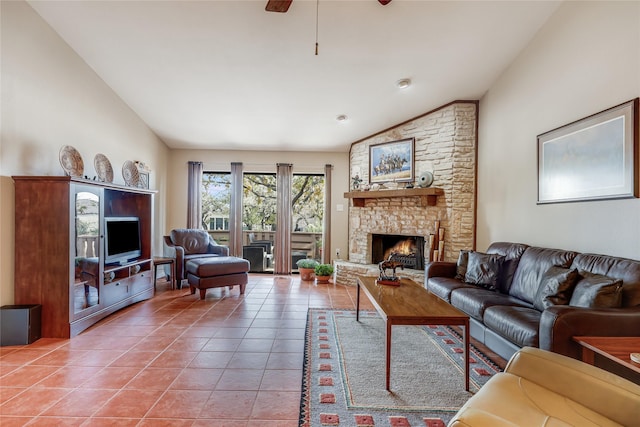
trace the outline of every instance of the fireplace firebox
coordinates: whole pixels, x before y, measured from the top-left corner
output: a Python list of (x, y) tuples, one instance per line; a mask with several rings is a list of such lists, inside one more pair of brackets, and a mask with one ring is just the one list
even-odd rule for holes
[(405, 268), (409, 268), (419, 270), (424, 270), (424, 245), (425, 241), (423, 236), (416, 236), (381, 234), (372, 234), (371, 252), (372, 258), (372, 263), (376, 264), (389, 258), (392, 253), (394, 254), (394, 260), (401, 262)]

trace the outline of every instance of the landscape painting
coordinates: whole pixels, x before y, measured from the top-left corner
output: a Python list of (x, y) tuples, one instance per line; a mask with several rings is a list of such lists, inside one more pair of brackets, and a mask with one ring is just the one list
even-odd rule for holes
[(634, 197), (638, 197), (638, 173), (637, 169), (638, 135), (637, 99), (626, 103), (538, 136), (538, 204), (549, 203)]

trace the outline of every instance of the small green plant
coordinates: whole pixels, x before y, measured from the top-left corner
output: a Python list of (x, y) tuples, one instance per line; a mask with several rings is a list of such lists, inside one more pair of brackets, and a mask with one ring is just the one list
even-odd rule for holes
[(319, 263), (319, 262), (313, 259), (309, 258), (304, 258), (297, 261), (296, 264), (299, 268), (304, 268), (313, 269), (320, 264)]
[(333, 274), (334, 269), (332, 265), (330, 264), (320, 264), (315, 267), (315, 272), (316, 276), (329, 276)]

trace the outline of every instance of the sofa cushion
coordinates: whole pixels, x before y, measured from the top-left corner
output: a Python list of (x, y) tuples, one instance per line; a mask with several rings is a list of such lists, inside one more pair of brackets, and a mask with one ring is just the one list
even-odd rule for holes
[(455, 278), (464, 282), (468, 264), (468, 258), (469, 250), (460, 250), (459, 255), (456, 266), (456, 273)]
[(505, 257), (497, 254), (488, 254), (472, 251), (468, 252), (468, 263), (465, 278), (465, 282), (483, 287), (490, 290), (496, 290), (498, 287), (498, 281), (502, 265), (504, 261)]
[(621, 279), (623, 283), (622, 288), (622, 307), (640, 306), (640, 261), (603, 255), (589, 254), (578, 254), (573, 262), (572, 267), (581, 270), (588, 271), (592, 273), (605, 275), (612, 278)]
[(538, 311), (543, 311), (550, 306), (555, 305), (565, 305), (569, 303), (575, 286), (580, 277), (577, 269), (572, 269), (555, 266), (551, 266), (545, 274), (538, 289), (534, 302), (534, 306)]
[(461, 310), (470, 316), (482, 322), (485, 309), (488, 307), (497, 305), (520, 306), (525, 306), (532, 307), (526, 303), (508, 295), (502, 294), (475, 286), (454, 289), (451, 293), (451, 305)]
[(622, 281), (599, 274), (593, 274), (582, 270), (579, 274), (583, 277), (577, 283), (569, 304), (573, 306), (591, 308), (613, 308), (620, 307), (622, 298)]
[(576, 252), (563, 250), (534, 247), (529, 247), (524, 252), (520, 259), (509, 293), (512, 296), (532, 304), (534, 301), (543, 276), (551, 266), (555, 265), (568, 268), (577, 254)]
[(518, 265), (520, 258), (524, 252), (529, 246), (525, 244), (505, 242), (493, 242), (487, 249), (486, 253), (493, 254), (503, 255), (505, 259), (502, 266), (499, 281), (499, 291), (503, 293), (508, 293), (513, 280), (513, 277)]
[(539, 325), (541, 312), (533, 308), (517, 306), (491, 306), (486, 309), (483, 317), (485, 326), (502, 337), (521, 347), (528, 346), (538, 347), (539, 339)]
[(448, 277), (431, 277), (427, 282), (427, 288), (430, 292), (444, 300), (450, 303), (451, 294), (453, 290), (466, 287), (475, 287), (474, 285), (470, 285), (456, 279)]

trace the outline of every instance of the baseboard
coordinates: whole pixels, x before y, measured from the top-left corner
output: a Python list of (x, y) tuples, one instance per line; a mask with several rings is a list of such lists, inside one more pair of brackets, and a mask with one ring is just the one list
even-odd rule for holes
[(474, 339), (484, 344), (485, 342), (485, 333), (486, 327), (481, 323), (475, 319), (470, 318), (470, 336)]
[(485, 340), (484, 344), (493, 351), (503, 358), (507, 360), (511, 358), (514, 353), (521, 349), (520, 347), (508, 341), (491, 330), (486, 328), (485, 333)]

